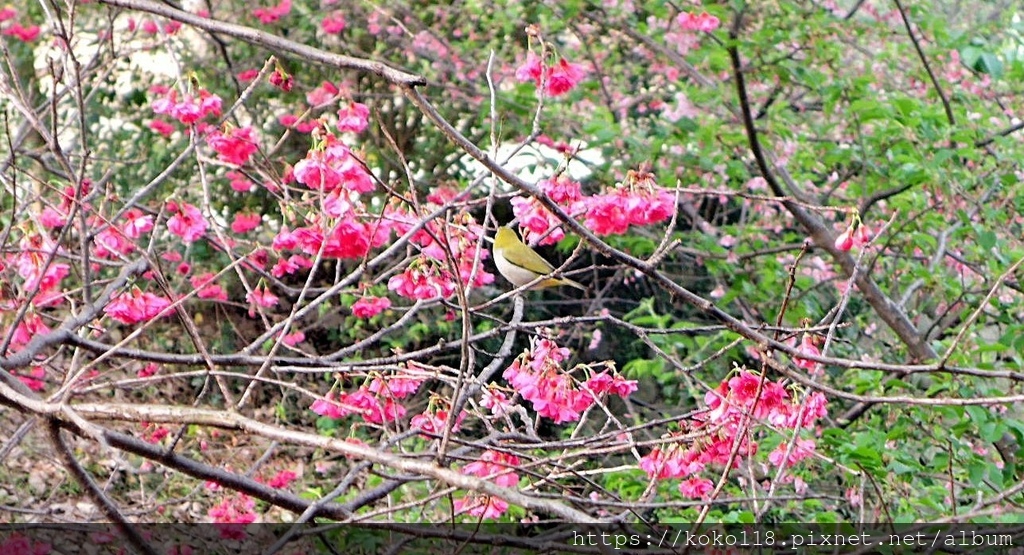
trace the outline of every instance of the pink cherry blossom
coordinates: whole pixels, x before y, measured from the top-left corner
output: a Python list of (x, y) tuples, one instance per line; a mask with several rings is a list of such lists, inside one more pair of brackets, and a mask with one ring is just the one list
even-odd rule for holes
[(257, 228), (261, 223), (261, 217), (259, 214), (247, 213), (237, 213), (231, 225), (231, 231), (237, 234), (244, 234)]
[(281, 2), (268, 8), (256, 8), (252, 13), (261, 23), (266, 24), (274, 23), (279, 19), (290, 12), (291, 8), (291, 0), (281, 0)]
[(490, 410), (492, 415), (499, 416), (507, 414), (512, 405), (511, 401), (502, 391), (489, 387), (484, 389), (481, 400), (481, 406)]
[(153, 216), (144, 214), (138, 209), (133, 208), (127, 211), (123, 216), (125, 222), (122, 229), (125, 235), (132, 239), (138, 239), (144, 234), (152, 230), (154, 226)]
[(337, 128), (342, 132), (361, 133), (368, 125), (369, 108), (366, 105), (352, 101), (338, 110), (338, 119)]
[(523, 64), (518, 67), (515, 74), (517, 79), (521, 82), (533, 81), (535, 85), (540, 86), (542, 81), (544, 69), (539, 56), (531, 50), (527, 52), (527, 57)]
[(229, 184), (232, 190), (243, 193), (250, 192), (254, 189), (255, 185), (244, 174), (234, 171), (226, 173), (226, 177), (230, 180)]
[(40, 27), (37, 25), (31, 25), (27, 27), (23, 26), (19, 23), (15, 22), (0, 32), (4, 35), (12, 36), (24, 42), (31, 42), (38, 38), (40, 31)]
[(854, 242), (851, 229), (847, 229), (838, 236), (837, 237), (834, 244), (835, 248), (844, 252), (850, 251), (854, 247)]
[(391, 277), (388, 282), (388, 289), (403, 297), (415, 300), (430, 300), (440, 298), (447, 298), (454, 294), (457, 287), (451, 275), (445, 270), (440, 269), (434, 264), (421, 255), (401, 273)]
[(144, 378), (152, 376), (157, 374), (160, 368), (156, 363), (149, 363), (137, 371), (137, 378)]
[(166, 208), (173, 214), (169, 219), (167, 225), (170, 232), (182, 238), (185, 243), (190, 243), (194, 242), (203, 236), (208, 226), (207, 222), (198, 208), (188, 203), (184, 203), (178, 204), (171, 201)]
[(326, 239), (323, 248), (323, 256), (327, 258), (350, 259), (361, 259), (369, 252), (370, 246), (367, 227), (363, 224), (350, 219), (338, 221), (332, 232)]
[(315, 400), (311, 405), (310, 409), (317, 414), (331, 418), (338, 419), (343, 418), (352, 412), (352, 409), (341, 404), (335, 397), (334, 392), (330, 392), (325, 398)]
[(321, 85), (310, 91), (306, 96), (307, 102), (313, 107), (319, 107), (324, 106), (334, 101), (340, 92), (338, 87), (329, 81), (323, 81)]
[(246, 538), (245, 525), (255, 522), (257, 518), (255, 511), (255, 501), (245, 494), (239, 493), (226, 499), (208, 511), (208, 516), (215, 524), (222, 538), (227, 539), (241, 540)]
[(346, 20), (341, 12), (333, 12), (324, 17), (324, 18), (321, 22), (321, 26), (325, 33), (332, 34), (339, 34), (346, 28)]
[[(813, 356), (821, 356), (822, 354), (820, 349), (815, 342), (814, 336), (809, 333), (804, 333), (799, 347), (797, 348), (799, 352)], [(822, 370), (821, 364), (811, 360), (798, 357), (794, 357), (794, 361), (797, 367), (808, 370), (812, 376), (820, 374)]]
[[(258, 287), (246, 295), (246, 299), (250, 304), (266, 308), (274, 307), (278, 304), (279, 300), (277, 296), (270, 292), (266, 285), (261, 286), (263, 287)], [(250, 316), (254, 316), (255, 312), (251, 307), (250, 312)]]
[[(776, 466), (783, 466), (790, 467), (813, 455), (815, 448), (815, 441), (811, 439), (797, 439), (791, 450), (788, 441), (782, 443), (774, 450), (769, 454), (768, 458), (770, 463)], [(787, 458), (786, 451), (790, 451)]]
[(483, 495), (473, 495), (454, 500), (454, 510), (456, 514), (461, 514), (466, 513), (474, 518), (493, 519), (499, 518), (507, 511), (509, 506), (507, 502), (498, 497)]
[(543, 85), (545, 94), (552, 97), (564, 95), (576, 87), (586, 77), (586, 69), (582, 65), (570, 62), (563, 58), (552, 66), (545, 66), (537, 54), (530, 50), (527, 54), (526, 60), (517, 69), (515, 73), (517, 79), (521, 82), (533, 81), (535, 85), (539, 87)]
[(171, 301), (163, 297), (147, 292), (143, 292), (136, 287), (129, 291), (115, 296), (104, 308), (104, 313), (123, 324), (132, 324), (153, 319), (171, 305)]
[(481, 454), (480, 459), (464, 466), (461, 470), (463, 474), (476, 476), (490, 480), (502, 487), (513, 488), (519, 483), (519, 476), (513, 469), (520, 465), (520, 459), (516, 455), (494, 450), (488, 450)]
[(676, 17), (676, 21), (684, 30), (692, 31), (711, 32), (718, 28), (720, 24), (720, 20), (716, 17), (705, 12), (696, 15), (686, 12), (682, 12)]
[(228, 300), (227, 292), (219, 285), (214, 282), (214, 274), (208, 272), (191, 277), (190, 282), (196, 290), (196, 296), (201, 299), (224, 301)]
[[(447, 422), (448, 414), (448, 410), (437, 410), (433, 413), (427, 412), (414, 416), (410, 422), (410, 428), (422, 430), (424, 432), (423, 436), (429, 438), (429, 434), (435, 434), (439, 435), (443, 433)], [(467, 414), (463, 410), (456, 418), (452, 425), (451, 432), (459, 432), (461, 423), (465, 418)]]
[(154, 119), (149, 122), (148, 126), (155, 132), (167, 138), (170, 137), (174, 130), (174, 126), (164, 120)]
[(358, 299), (352, 306), (352, 313), (354, 317), (367, 319), (374, 316), (385, 310), (391, 306), (391, 301), (386, 297), (377, 297), (369, 296)]
[(286, 488), (299, 477), (295, 472), (288, 470), (280, 470), (266, 482), (267, 485), (276, 489), (282, 489)]
[(545, 90), (548, 95), (554, 97), (563, 95), (569, 92), (577, 86), (586, 76), (586, 70), (582, 65), (569, 62), (563, 58), (556, 65), (551, 68), (547, 81)]
[(379, 377), (374, 379), (368, 387), (368, 391), (387, 397), (404, 398), (416, 393), (426, 379), (419, 377), (412, 377), (404, 375), (398, 375), (386, 378)]
[(294, 85), (294, 77), (283, 70), (283, 69), (279, 67), (270, 75), (269, 82), (274, 86), (285, 92), (290, 92)]
[(709, 479), (696, 477), (692, 477), (680, 483), (679, 488), (680, 493), (686, 498), (697, 499), (703, 499), (714, 490), (714, 483)]
[(250, 127), (232, 128), (226, 133), (217, 130), (207, 135), (206, 140), (209, 146), (218, 153), (218, 158), (222, 161), (240, 166), (246, 164), (252, 155), (259, 149), (254, 134), (254, 130)]

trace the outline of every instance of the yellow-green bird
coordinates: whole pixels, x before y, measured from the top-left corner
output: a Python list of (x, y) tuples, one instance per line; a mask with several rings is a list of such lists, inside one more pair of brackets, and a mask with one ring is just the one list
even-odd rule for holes
[[(504, 277), (516, 287), (520, 287), (530, 283), (542, 276), (548, 276), (554, 272), (554, 267), (530, 247), (521, 241), (515, 231), (508, 227), (500, 227), (497, 231), (492, 249), (493, 257), (498, 270)], [(569, 279), (548, 277), (550, 278), (540, 280), (529, 289), (538, 289), (566, 285), (583, 290), (588, 289), (581, 284)]]

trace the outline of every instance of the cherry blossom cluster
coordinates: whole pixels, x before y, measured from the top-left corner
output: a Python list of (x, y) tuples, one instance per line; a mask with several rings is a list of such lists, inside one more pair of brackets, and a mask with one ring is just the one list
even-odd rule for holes
[(36, 307), (52, 307), (64, 302), (64, 296), (60, 289), (61, 281), (70, 274), (70, 266), (62, 261), (67, 255), (63, 248), (47, 236), (42, 234), (31, 234), (22, 237), (19, 243), (19, 250), (15, 253), (8, 253), (0, 264), (0, 272), (8, 267), (15, 270), (20, 280), (7, 279), (3, 280), (15, 287), (15, 299), (4, 299), (4, 293), (0, 289), (0, 311), (14, 310), (26, 300)]
[[(583, 195), (579, 184), (564, 176), (541, 181), (537, 186), (572, 217), (584, 217), (585, 225), (597, 235), (602, 236), (626, 233), (631, 225), (643, 226), (662, 222), (672, 217), (676, 208), (676, 201), (673, 193), (658, 186), (650, 172), (630, 170), (624, 182), (620, 186), (592, 196)], [(525, 241), (541, 245), (556, 243), (564, 237), (558, 218), (533, 197), (516, 196), (511, 199), (514, 212), (520, 223)]]
[(122, 323), (131, 325), (136, 323), (150, 320), (159, 315), (166, 314), (165, 310), (171, 305), (171, 301), (164, 297), (151, 293), (142, 291), (134, 286), (131, 291), (121, 293), (113, 297), (103, 310), (105, 314)]
[[(145, 33), (151, 35), (156, 35), (162, 33), (166, 35), (174, 35), (182, 26), (181, 22), (167, 20), (163, 21), (162, 25), (156, 20), (149, 18), (143, 19), (141, 23), (137, 22), (134, 18), (129, 18), (127, 28), (129, 32), (133, 32), (140, 28)], [(208, 15), (204, 15), (206, 18)]]
[(225, 132), (218, 130), (211, 131), (206, 137), (207, 144), (218, 154), (219, 159), (230, 164), (241, 166), (247, 163), (252, 155), (257, 151), (258, 147), (254, 134), (254, 130), (250, 127), (232, 128)]
[[(565, 237), (558, 218), (545, 207), (535, 197), (515, 196), (510, 199), (514, 214), (519, 222), (524, 241), (530, 244), (548, 245), (557, 243)], [(573, 217), (580, 216), (586, 212), (587, 206), (579, 184), (562, 174), (554, 178), (540, 181), (537, 185), (550, 199), (564, 209), (566, 213)]]
[[(493, 283), (494, 275), (484, 270), (483, 263), (489, 256), (489, 250), (483, 240), (485, 233), (483, 226), (468, 211), (460, 211), (448, 221), (433, 219), (411, 236), (411, 243), (419, 247), (420, 253), (404, 271), (390, 278), (387, 288), (406, 298), (427, 300), (452, 297), (458, 286), (456, 280), (467, 286), (477, 287)], [(454, 199), (457, 193), (454, 189), (440, 188), (429, 195), (418, 213), (401, 205), (391, 204), (384, 210), (384, 220), (399, 234), (406, 234), (424, 217)]]
[(151, 88), (151, 92), (162, 95), (152, 103), (152, 109), (157, 114), (170, 116), (185, 125), (193, 125), (208, 116), (220, 116), (223, 100), (218, 96), (204, 89), (200, 89), (196, 95), (186, 94), (180, 99), (177, 89), (159, 85)]
[(676, 23), (681, 26), (684, 30), (690, 31), (709, 32), (713, 31), (720, 26), (720, 21), (716, 16), (703, 12), (699, 14), (695, 14), (687, 12), (680, 12), (676, 18)]
[[(27, 346), (34, 337), (49, 333), (51, 329), (44, 320), (42, 310), (56, 307), (66, 302), (67, 298), (61, 286), (63, 281), (70, 273), (70, 265), (60, 261), (66, 259), (68, 253), (45, 234), (32, 233), (23, 236), (18, 243), (18, 249), (0, 258), (0, 278), (4, 285), (0, 290), (0, 342), (8, 341), (6, 351), (14, 354)], [(45, 387), (46, 371), (41, 365), (12, 371), (19, 380), (34, 391), (42, 391)], [(27, 303), (30, 307), (19, 319), (20, 308)]]
[[(513, 488), (518, 485), (520, 478), (514, 469), (520, 465), (520, 458), (513, 454), (489, 449), (482, 453), (479, 459), (462, 467), (461, 473), (486, 479), (502, 487)], [(497, 518), (503, 515), (508, 509), (508, 503), (499, 497), (482, 494), (470, 494), (455, 500), (454, 505), (455, 514), (465, 514), (477, 518)]]
[[(423, 431), (422, 437), (430, 439), (433, 435), (439, 435), (443, 433), (448, 420), (449, 411), (444, 409), (432, 409), (411, 418), (409, 427)], [(455, 418), (450, 431), (454, 433), (460, 431), (462, 423), (468, 414), (464, 411), (460, 411), (459, 415)]]
[(258, 516), (255, 510), (255, 500), (243, 493), (238, 493), (226, 498), (220, 503), (209, 510), (208, 515), (222, 538), (238, 540), (244, 540), (247, 536), (245, 526), (256, 521)]
[(290, 177), (314, 193), (316, 208), (305, 216), (302, 226), (293, 229), (284, 224), (271, 244), (280, 257), (272, 270), (273, 275), (279, 277), (313, 266), (310, 257), (319, 256), (329, 259), (361, 259), (372, 249), (384, 245), (390, 238), (391, 228), (379, 218), (368, 213), (360, 198), (361, 194), (372, 192), (377, 186), (363, 163), (337, 137), (321, 127), (317, 135), (321, 138), (294, 167)]
[(532, 82), (549, 97), (556, 97), (566, 94), (576, 87), (586, 76), (587, 72), (582, 65), (569, 62), (562, 57), (554, 64), (546, 65), (533, 50), (528, 50), (526, 60), (516, 69), (515, 76), (521, 82)]
[(404, 417), (407, 411), (399, 401), (416, 393), (425, 380), (424, 376), (408, 373), (388, 377), (380, 376), (375, 377), (367, 384), (361, 386), (351, 393), (343, 391), (336, 394), (332, 391), (325, 398), (314, 401), (310, 407), (312, 411), (320, 415), (335, 419), (341, 419), (353, 414), (359, 416), (367, 423), (380, 425), (386, 422), (393, 422)]
[(26, 25), (17, 20), (18, 16), (18, 11), (9, 4), (0, 9), (0, 34), (13, 37), (24, 42), (31, 42), (36, 40), (40, 34), (40, 26), (30, 23)]
[[(689, 498), (703, 498), (713, 490), (714, 482), (699, 475), (708, 466), (724, 467), (730, 464), (738, 468), (741, 459), (755, 455), (759, 448), (750, 431), (757, 422), (780, 428), (795, 430), (813, 428), (817, 420), (827, 414), (826, 399), (818, 391), (797, 400), (781, 383), (768, 380), (746, 370), (742, 370), (705, 395), (706, 410), (689, 423), (689, 431), (698, 437), (688, 444), (680, 439), (655, 448), (640, 460), (640, 466), (651, 479), (682, 479), (679, 489), (682, 495)], [(792, 447), (785, 441), (769, 455), (769, 461), (777, 466), (790, 467), (813, 454), (815, 445), (814, 440), (798, 438)]]
[(611, 374), (607, 371), (593, 374), (585, 381), (578, 384), (570, 374), (561, 367), (570, 357), (570, 351), (548, 339), (531, 339), (531, 347), (526, 350), (504, 371), (503, 376), (509, 383), (525, 400), (530, 401), (535, 411), (540, 415), (561, 423), (579, 420), (583, 412), (589, 408), (604, 394), (614, 394), (624, 398), (637, 390), (637, 381), (626, 380), (617, 374)]
[(358, 318), (369, 319), (378, 314), (391, 307), (391, 302), (389, 298), (385, 297), (365, 296), (356, 301), (351, 308), (353, 316)]
[[(818, 346), (815, 336), (810, 333), (804, 333), (799, 345), (796, 347), (799, 352), (813, 356), (822, 356), (821, 350)], [(817, 376), (821, 374), (823, 369), (821, 364), (812, 360), (798, 357), (794, 357), (794, 364), (798, 367), (807, 370), (811, 376)]]
[(834, 246), (841, 251), (847, 252), (854, 248), (862, 248), (870, 243), (873, 237), (873, 233), (869, 227), (862, 223), (857, 224), (852, 224), (836, 238)]
[(278, 4), (265, 8), (257, 8), (253, 11), (253, 15), (263, 24), (269, 24), (277, 21), (284, 16), (290, 13), (292, 6), (291, 0), (281, 0)]

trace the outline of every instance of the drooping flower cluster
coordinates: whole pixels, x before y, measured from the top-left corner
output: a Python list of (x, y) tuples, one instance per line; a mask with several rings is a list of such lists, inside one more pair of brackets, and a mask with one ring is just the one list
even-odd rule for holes
[(532, 338), (530, 349), (525, 350), (505, 371), (502, 375), (525, 400), (530, 401), (534, 409), (539, 415), (552, 419), (556, 423), (575, 421), (603, 394), (614, 394), (624, 398), (637, 389), (637, 381), (627, 380), (616, 374), (610, 376), (607, 372), (597, 373), (578, 385), (571, 375), (563, 370), (562, 363), (570, 358), (570, 350), (557, 346), (552, 340)]
[(203, 89), (199, 90), (198, 95), (185, 94), (181, 100), (178, 99), (178, 91), (164, 86), (154, 86), (150, 91), (163, 95), (152, 103), (152, 107), (155, 113), (172, 117), (185, 125), (191, 125), (208, 116), (219, 116), (222, 108), (222, 98)]
[(240, 540), (246, 538), (245, 526), (256, 521), (257, 517), (255, 510), (255, 501), (246, 494), (239, 493), (225, 499), (219, 504), (209, 510), (208, 515), (222, 538)]
[[(822, 353), (816, 342), (815, 337), (809, 333), (804, 333), (797, 350), (812, 356), (821, 356)], [(798, 357), (794, 357), (794, 362), (797, 367), (808, 370), (810, 376), (816, 376), (822, 374), (822, 365), (812, 360)]]
[(112, 298), (103, 310), (105, 314), (122, 323), (129, 325), (150, 320), (157, 316), (171, 305), (171, 301), (164, 297), (147, 292), (143, 292), (134, 286), (130, 292), (124, 292)]
[(353, 414), (359, 415), (365, 421), (372, 424), (380, 424), (397, 420), (405, 416), (406, 410), (399, 400), (413, 395), (426, 379), (424, 375), (408, 371), (392, 376), (377, 376), (367, 385), (363, 385), (353, 392), (328, 393), (325, 398), (314, 401), (310, 407), (313, 412), (330, 418), (341, 419)]
[(282, 17), (290, 13), (292, 6), (291, 0), (281, 0), (278, 4), (265, 8), (256, 8), (252, 13), (261, 23), (266, 24), (274, 23)]
[(242, 128), (232, 128), (225, 132), (215, 130), (209, 133), (206, 137), (207, 144), (218, 154), (219, 159), (225, 162), (241, 166), (247, 163), (250, 158), (259, 148), (252, 128), (247, 126)]
[[(421, 434), (424, 438), (431, 439), (431, 434), (438, 435), (443, 433), (448, 419), (449, 411), (444, 409), (438, 409), (422, 413), (413, 417), (410, 421), (410, 428), (421, 430), (425, 434)], [(454, 433), (460, 431), (462, 423), (467, 415), (466, 411), (461, 411), (453, 423), (451, 430)]]
[(716, 30), (720, 25), (720, 21), (717, 17), (705, 12), (698, 14), (694, 14), (686, 12), (680, 12), (676, 18), (676, 23), (680, 25), (684, 30), (691, 31), (710, 32)]
[[(390, 238), (391, 228), (377, 216), (368, 213), (360, 198), (361, 194), (373, 191), (375, 187), (373, 177), (363, 165), (336, 136), (319, 127), (318, 135), (322, 138), (307, 153), (306, 157), (295, 165), (291, 174), (295, 180), (311, 190), (312, 199), (307, 201), (316, 205), (304, 218), (303, 225), (293, 230), (284, 224), (272, 243), (273, 248), (281, 256), (271, 271), (277, 277), (294, 273), (303, 268), (312, 267), (312, 258), (319, 254), (328, 259), (362, 259), (371, 249), (384, 245)], [(303, 255), (286, 253), (295, 250), (301, 251)]]
[(454, 278), (441, 264), (421, 254), (407, 266), (404, 271), (390, 278), (388, 284), (388, 289), (405, 298), (416, 300), (429, 300), (441, 298), (447, 298), (453, 295), (457, 288)]
[(329, 192), (334, 191), (340, 187), (359, 193), (372, 192), (375, 187), (374, 181), (365, 168), (351, 153), (348, 148), (332, 135), (328, 135), (320, 145), (309, 150), (305, 158), (296, 164), (293, 170), (295, 180), (311, 189)]
[(592, 197), (587, 198), (588, 210), (585, 219), (586, 226), (598, 235), (625, 234), (630, 225), (645, 226), (668, 220), (676, 211), (675, 197), (671, 192), (657, 186), (651, 173), (644, 171), (632, 171), (627, 172), (627, 177), (623, 186)]
[(463, 474), (476, 476), (490, 480), (502, 487), (513, 488), (519, 483), (520, 478), (514, 469), (520, 465), (520, 458), (513, 454), (488, 449), (482, 454), (479, 459), (464, 466), (461, 471)]
[(24, 236), (19, 243), (20, 250), (15, 254), (9, 254), (4, 258), (4, 263), (12, 266), (23, 280), (17, 296), (22, 300), (35, 290), (35, 295), (29, 300), (33, 305), (39, 307), (53, 306), (63, 300), (63, 295), (59, 289), (62, 280), (70, 274), (70, 265), (58, 261), (64, 256), (63, 249), (47, 236), (38, 234)]
[(19, 12), (9, 4), (0, 9), (0, 34), (13, 37), (24, 42), (31, 42), (37, 39), (41, 31), (39, 26), (34, 24), (22, 24), (22, 22), (16, 20)]
[(336, 11), (324, 16), (321, 22), (321, 26), (325, 33), (332, 34), (339, 34), (346, 28), (346, 21), (343, 14), (339, 11)]
[(834, 246), (841, 251), (847, 252), (854, 248), (862, 248), (871, 242), (873, 235), (872, 230), (866, 225), (862, 223), (856, 225), (852, 224), (836, 238)]
[(246, 300), (250, 303), (249, 316), (254, 318), (256, 311), (256, 307), (270, 308), (276, 306), (280, 299), (270, 291), (266, 284), (263, 284), (262, 287), (257, 287), (246, 295)]
[(367, 128), (368, 124), (369, 109), (366, 105), (352, 101), (341, 107), (338, 112), (338, 117), (337, 128), (342, 132), (360, 133)]
[(182, 238), (185, 243), (192, 243), (202, 237), (208, 228), (208, 224), (205, 218), (197, 207), (187, 203), (168, 202), (167, 205), (167, 211), (173, 215), (168, 219), (167, 225), (170, 232)]
[(88, 222), (93, 228), (99, 230), (94, 238), (93, 253), (97, 258), (116, 258), (125, 256), (134, 252), (136, 248), (134, 240), (153, 229), (153, 216), (145, 215), (138, 209), (131, 209), (124, 214), (121, 221), (108, 223), (103, 219), (97, 216), (89, 217)]
[[(516, 196), (510, 199), (514, 214), (519, 222), (523, 235), (523, 240), (529, 244), (550, 245), (561, 241), (565, 235), (556, 216), (541, 204), (539, 200), (533, 197)], [(587, 211), (580, 185), (563, 174), (554, 178), (540, 181), (537, 186), (553, 201), (559, 205), (571, 216), (579, 216)], [(534, 241), (535, 237), (540, 237), (539, 241)]]
[(361, 298), (354, 303), (351, 308), (353, 316), (359, 318), (368, 319), (391, 307), (391, 301), (386, 297), (379, 297), (369, 296)]
[[(448, 221), (433, 220), (412, 235), (411, 242), (420, 247), (421, 253), (402, 273), (392, 277), (387, 285), (389, 289), (406, 298), (426, 300), (451, 297), (457, 289), (456, 278), (466, 285), (477, 287), (492, 283), (495, 276), (484, 270), (483, 261), (489, 257), (489, 251), (481, 241), (481, 237), (485, 234), (483, 228), (469, 212), (459, 212)], [(398, 205), (389, 205), (384, 212), (385, 221), (399, 234), (407, 233), (419, 221), (419, 217), (410, 210)], [(449, 189), (441, 189), (428, 196), (428, 202), (421, 207), (421, 213), (432, 213), (456, 196), (456, 191)], [(450, 265), (453, 260), (458, 276), (454, 275)]]
[[(45, 334), (51, 331), (49, 327), (45, 324), (40, 315), (34, 312), (27, 312), (14, 328), (9, 348), (13, 352), (17, 352), (26, 346), (35, 336)], [(35, 389), (33, 383), (25, 382), (29, 387)]]
[[(708, 410), (691, 422), (690, 431), (700, 435), (687, 446), (680, 440), (656, 447), (640, 460), (640, 467), (653, 479), (684, 479), (680, 486), (682, 495), (693, 498), (701, 498), (712, 490), (713, 482), (698, 475), (709, 465), (725, 466), (731, 459), (734, 467), (738, 467), (743, 457), (753, 456), (759, 447), (749, 431), (759, 422), (782, 428), (796, 430), (813, 427), (816, 421), (827, 414), (825, 396), (815, 392), (798, 401), (779, 383), (761, 379), (759, 375), (743, 370), (704, 396)], [(771, 463), (789, 466), (811, 455), (814, 449), (814, 440), (799, 438), (786, 459), (787, 443), (781, 444), (782, 451), (768, 456)], [(731, 458), (735, 448), (736, 456)]]
[[(623, 185), (596, 195), (586, 196), (581, 193), (579, 184), (564, 176), (542, 181), (537, 186), (572, 217), (584, 216), (584, 224), (596, 234), (601, 236), (626, 233), (631, 225), (641, 226), (655, 224), (669, 219), (676, 212), (675, 194), (658, 186), (650, 172), (630, 170)], [(539, 244), (553, 244), (564, 238), (558, 219), (535, 198), (519, 196), (511, 198), (514, 212), (520, 223), (526, 241), (532, 244), (531, 237), (541, 237)]]
[[(501, 487), (512, 488), (516, 487), (519, 482), (519, 476), (514, 469), (520, 465), (520, 459), (516, 455), (490, 449), (481, 454), (480, 459), (464, 466), (461, 470), (462, 474), (476, 476), (493, 482)], [(456, 514), (467, 514), (476, 518), (497, 518), (503, 515), (508, 509), (508, 503), (502, 499), (494, 496), (479, 494), (471, 494), (454, 501), (454, 510)]]
[(569, 92), (574, 88), (586, 77), (587, 71), (582, 65), (569, 62), (562, 57), (554, 65), (545, 65), (537, 54), (530, 50), (525, 61), (516, 70), (516, 78), (521, 82), (533, 81), (537, 87), (542, 87), (545, 94), (552, 97), (560, 96)]
[[(80, 203), (92, 190), (92, 181), (86, 178), (82, 180), (77, 188), (78, 196), (76, 200), (76, 187), (70, 185), (65, 187), (61, 195), (61, 203), (59, 206), (47, 205), (43, 210), (39, 217), (39, 221), (44, 227), (51, 228), (59, 228), (66, 224), (68, 218), (75, 203)], [(80, 205), (82, 210), (87, 211), (92, 208), (87, 202)]]
[(228, 296), (226, 290), (221, 286), (214, 282), (214, 274), (209, 272), (200, 274), (190, 277), (190, 283), (196, 291), (196, 296), (201, 299), (223, 301), (228, 301)]

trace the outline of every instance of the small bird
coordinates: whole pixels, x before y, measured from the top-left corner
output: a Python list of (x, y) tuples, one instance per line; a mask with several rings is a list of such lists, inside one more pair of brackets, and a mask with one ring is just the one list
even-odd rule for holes
[[(504, 277), (516, 287), (520, 287), (532, 282), (540, 277), (551, 275), (554, 271), (554, 267), (531, 248), (520, 240), (515, 231), (508, 227), (500, 227), (497, 231), (492, 249), (493, 257), (498, 270)], [(584, 290), (588, 289), (581, 284), (570, 279), (549, 277), (534, 284), (530, 289), (537, 289), (565, 285)]]

